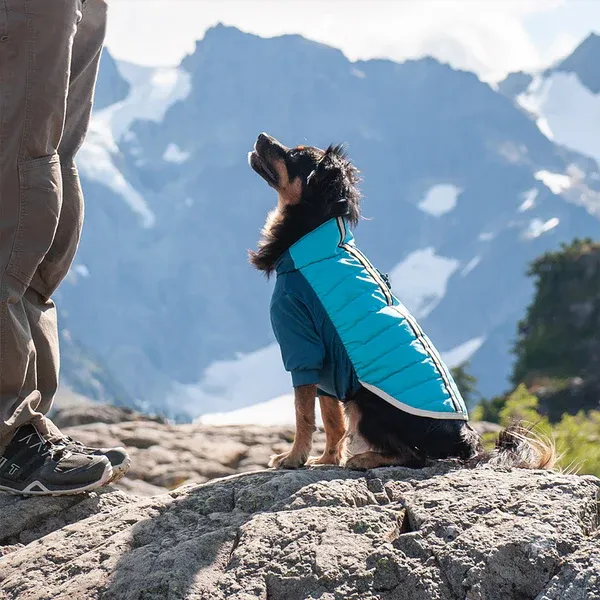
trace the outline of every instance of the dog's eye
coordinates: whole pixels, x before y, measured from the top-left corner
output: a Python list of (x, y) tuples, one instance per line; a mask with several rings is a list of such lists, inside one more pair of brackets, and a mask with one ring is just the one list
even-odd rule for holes
[(289, 155), (292, 159), (293, 158), (297, 157), (302, 154), (306, 147), (301, 145), (291, 150), (290, 149)]

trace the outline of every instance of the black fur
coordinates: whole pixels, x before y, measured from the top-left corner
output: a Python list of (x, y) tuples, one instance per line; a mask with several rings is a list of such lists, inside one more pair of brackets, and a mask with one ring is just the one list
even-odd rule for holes
[(465, 421), (453, 419), (437, 419), (412, 415), (396, 408), (367, 389), (361, 388), (349, 401), (355, 403), (361, 415), (358, 427), (360, 434), (373, 446), (374, 450), (386, 455), (400, 455), (407, 458), (406, 466), (414, 467), (423, 466), (428, 459), (458, 458), (464, 460), (471, 459), (481, 450), (479, 436)]

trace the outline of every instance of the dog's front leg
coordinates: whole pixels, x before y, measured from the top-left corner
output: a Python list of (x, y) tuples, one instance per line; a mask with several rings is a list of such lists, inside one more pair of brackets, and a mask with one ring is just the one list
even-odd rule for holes
[(286, 468), (298, 468), (302, 466), (306, 463), (312, 447), (312, 437), (316, 429), (315, 424), (315, 411), (316, 389), (316, 385), (306, 385), (295, 388), (295, 404), (296, 426), (295, 438), (292, 449), (288, 452), (271, 457), (269, 467)]
[(341, 402), (334, 398), (326, 396), (319, 396), (320, 407), (323, 420), (326, 437), (326, 445), (323, 454), (319, 457), (309, 458), (308, 465), (319, 465), (324, 464), (339, 465), (341, 458), (341, 443), (345, 433), (345, 427), (342, 406)]

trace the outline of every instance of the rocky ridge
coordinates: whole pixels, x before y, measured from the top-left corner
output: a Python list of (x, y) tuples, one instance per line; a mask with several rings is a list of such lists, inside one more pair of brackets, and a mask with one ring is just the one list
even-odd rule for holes
[(0, 547), (5, 555), (0, 561), (0, 596), (1, 600), (86, 599), (302, 600), (447, 599), (492, 600), (591, 600), (600, 598), (600, 537), (598, 527), (598, 479), (544, 472), (457, 469), (451, 462), (424, 469), (387, 468), (361, 473), (332, 468), (248, 473), (178, 489), (170, 493), (144, 499), (113, 490), (74, 498), (29, 499), (0, 495), (0, 510), (4, 525), (0, 533)]

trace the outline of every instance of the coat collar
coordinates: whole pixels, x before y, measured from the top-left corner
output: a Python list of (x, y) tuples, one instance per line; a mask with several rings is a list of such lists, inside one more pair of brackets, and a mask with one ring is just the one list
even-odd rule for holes
[(354, 245), (354, 237), (346, 221), (342, 216), (329, 220), (294, 243), (277, 261), (275, 265), (277, 275), (304, 268), (308, 265), (343, 253), (345, 245)]

